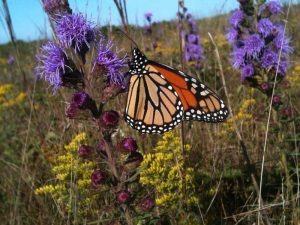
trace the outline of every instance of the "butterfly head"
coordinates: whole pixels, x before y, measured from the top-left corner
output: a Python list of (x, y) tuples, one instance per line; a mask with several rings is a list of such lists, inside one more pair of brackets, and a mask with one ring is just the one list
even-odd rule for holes
[(132, 59), (130, 63), (129, 62), (130, 71), (128, 71), (132, 74), (137, 74), (137, 73), (141, 74), (143, 70), (144, 71), (145, 71), (145, 67), (147, 63), (148, 59), (146, 57), (138, 48), (134, 48), (132, 51)]

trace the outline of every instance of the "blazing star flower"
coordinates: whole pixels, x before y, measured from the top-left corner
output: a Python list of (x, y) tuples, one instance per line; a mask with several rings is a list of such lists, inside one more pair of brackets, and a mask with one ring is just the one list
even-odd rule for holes
[(269, 36), (273, 33), (273, 24), (269, 19), (265, 18), (258, 20), (257, 28), (258, 32), (265, 38)]
[(229, 19), (229, 23), (235, 27), (235, 28), (239, 26), (243, 21), (245, 18), (245, 16), (242, 10), (237, 10), (235, 11), (234, 11)]
[(146, 20), (150, 23), (151, 23), (152, 17), (154, 15), (150, 12), (146, 13), (145, 12), (144, 16)]
[(262, 40), (258, 34), (254, 34), (245, 39), (244, 45), (245, 43), (244, 47), (247, 57), (257, 58), (259, 54), (265, 45), (264, 41)]
[(233, 27), (231, 27), (226, 30), (228, 31), (227, 34), (226, 33), (225, 37), (229, 43), (234, 43), (237, 39), (239, 34), (238, 30)]
[(285, 37), (284, 30), (284, 26), (281, 24), (277, 24), (276, 26), (276, 30), (277, 34), (275, 38), (274, 39), (274, 45), (277, 50), (280, 51), (281, 48), (282, 53), (286, 54), (291, 53), (293, 52), (293, 48), (290, 45), (290, 38), (286, 36)]
[(249, 64), (245, 66), (241, 69), (242, 73), (242, 81), (244, 81), (249, 77), (253, 76), (254, 74), (254, 68), (252, 64)]
[(69, 6), (68, 0), (44, 0), (43, 3), (43, 7), (45, 11), (46, 12), (51, 15), (57, 15), (65, 13), (67, 13), (71, 14), (71, 10)]
[(120, 58), (115, 54), (112, 50), (113, 45), (111, 40), (108, 41), (106, 45), (104, 42), (104, 37), (102, 36), (98, 45), (98, 51), (96, 59), (94, 61), (94, 68), (97, 72), (104, 73), (109, 81), (111, 82), (119, 85), (123, 83), (124, 77), (123, 72), (122, 74), (121, 69), (126, 67), (127, 66), (125, 61), (126, 57)]
[(267, 3), (267, 9), (268, 9), (270, 13), (274, 14), (278, 14), (282, 12), (282, 9), (280, 4), (276, 1), (269, 1), (271, 2)]
[(53, 87), (54, 94), (60, 86), (63, 86), (63, 79), (62, 79), (70, 68), (70, 63), (67, 56), (63, 50), (56, 44), (53, 42), (48, 42), (48, 43), (42, 46), (41, 48), (42, 54), (37, 55), (37, 59), (38, 61), (41, 65), (35, 68), (36, 70), (36, 75), (49, 81), (51, 86)]
[(238, 69), (245, 65), (246, 61), (245, 60), (246, 54), (244, 49), (242, 48), (236, 48), (231, 54), (231, 61), (234, 68)]
[(67, 48), (71, 48), (71, 47), (75, 49), (75, 52), (78, 52), (84, 55), (88, 50), (90, 47), (90, 43), (96, 40), (96, 32), (95, 28), (91, 22), (87, 21), (85, 17), (81, 14), (72, 14), (70, 15), (66, 15), (62, 16), (60, 20), (58, 22), (56, 28), (56, 33), (59, 41)]
[(272, 67), (278, 63), (278, 53), (277, 55), (274, 51), (270, 50), (266, 50), (263, 55), (262, 58), (261, 62), (262, 67), (268, 69)]

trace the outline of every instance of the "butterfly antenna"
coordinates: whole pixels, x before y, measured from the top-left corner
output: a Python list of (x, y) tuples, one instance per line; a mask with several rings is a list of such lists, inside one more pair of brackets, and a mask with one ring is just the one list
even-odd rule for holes
[[(129, 39), (138, 49), (138, 46), (136, 42), (125, 32), (122, 30), (118, 28), (117, 27), (117, 31), (119, 31), (127, 37), (127, 39)], [(132, 49), (132, 44), (131, 47)]]

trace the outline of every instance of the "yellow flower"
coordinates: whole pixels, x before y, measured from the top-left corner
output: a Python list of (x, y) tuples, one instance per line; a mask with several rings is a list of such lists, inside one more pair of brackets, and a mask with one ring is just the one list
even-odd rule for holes
[[(180, 205), (183, 199), (183, 179), (185, 181), (187, 200), (187, 204), (194, 204), (196, 199), (194, 192), (194, 173), (193, 168), (186, 168), (186, 174), (183, 178), (183, 158), (180, 145), (180, 138), (176, 136), (173, 132), (164, 133), (162, 140), (159, 141), (154, 149), (154, 152), (144, 155), (144, 160), (141, 165), (140, 178), (140, 183), (143, 185), (148, 185), (156, 189), (156, 197), (155, 201), (158, 206), (165, 206), (175, 208)], [(191, 145), (186, 145), (185, 148), (188, 153), (191, 149)]]

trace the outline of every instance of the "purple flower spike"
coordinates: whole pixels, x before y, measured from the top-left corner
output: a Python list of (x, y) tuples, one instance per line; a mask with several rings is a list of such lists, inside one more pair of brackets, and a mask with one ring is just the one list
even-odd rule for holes
[(290, 45), (290, 38), (285, 36), (284, 31), (284, 26), (280, 24), (278, 25), (276, 25), (276, 32), (277, 34), (274, 40), (274, 45), (276, 49), (276, 50), (280, 51), (280, 49), (282, 49), (282, 53), (288, 54), (293, 52), (293, 48)]
[(236, 48), (231, 54), (231, 61), (234, 68), (238, 69), (245, 65), (246, 61), (245, 58), (246, 54), (244, 49), (242, 48)]
[(66, 70), (69, 70), (69, 61), (65, 53), (58, 45), (53, 42), (48, 42), (48, 43), (42, 46), (40, 50), (44, 53), (36, 56), (38, 61), (41, 65), (36, 67), (35, 70), (37, 76), (46, 80), (48, 80), (53, 88), (54, 93), (56, 92), (59, 87), (63, 85), (63, 81), (62, 79), (65, 74), (66, 74)]
[(150, 23), (152, 19), (153, 14), (150, 12), (146, 13), (145, 12), (144, 16), (146, 20)]
[(255, 71), (254, 72), (254, 68), (252, 64), (249, 64), (245, 66), (241, 69), (242, 75), (242, 81), (244, 81), (249, 77), (253, 76)]
[(244, 43), (244, 48), (247, 55), (247, 57), (252, 58), (257, 58), (259, 54), (265, 45), (264, 41), (262, 40), (258, 34), (253, 34), (246, 39)]
[(118, 203), (122, 204), (127, 202), (130, 198), (130, 193), (128, 191), (124, 190), (123, 190), (117, 193), (117, 199)]
[(91, 180), (94, 187), (98, 187), (99, 186), (104, 182), (105, 176), (103, 172), (99, 169), (96, 169), (91, 175)]
[(265, 18), (260, 20), (259, 21), (257, 25), (257, 29), (260, 34), (265, 38), (269, 36), (273, 33), (273, 24), (269, 19)]
[(276, 1), (269, 1), (271, 2), (267, 3), (267, 7), (270, 13), (274, 14), (278, 14), (282, 12), (282, 8), (280, 4)]
[(127, 66), (125, 61), (126, 57), (120, 58), (115, 54), (112, 50), (113, 45), (111, 40), (108, 41), (106, 45), (104, 42), (104, 37), (102, 36), (99, 43), (97, 56), (94, 62), (94, 70), (96, 70), (96, 73), (105, 74), (109, 82), (110, 81), (111, 82), (119, 85), (123, 83), (124, 77), (123, 72), (122, 74), (121, 69), (126, 67)]
[(237, 10), (235, 11), (234, 11), (229, 19), (229, 23), (233, 25), (234, 27), (238, 27), (243, 21), (245, 18), (245, 16), (242, 10)]
[(56, 28), (56, 33), (59, 40), (66, 48), (71, 48), (71, 47), (75, 49), (75, 52), (78, 52), (84, 54), (87, 52), (90, 47), (90, 43), (94, 41), (96, 37), (96, 33), (95, 28), (91, 22), (87, 21), (85, 17), (81, 14), (74, 14), (70, 15), (64, 15), (58, 22)]
[(91, 100), (89, 96), (86, 92), (82, 91), (80, 91), (73, 94), (72, 99), (72, 104), (76, 106), (76, 107), (80, 109), (84, 109), (88, 108), (88, 106), (90, 102), (90, 100)]

